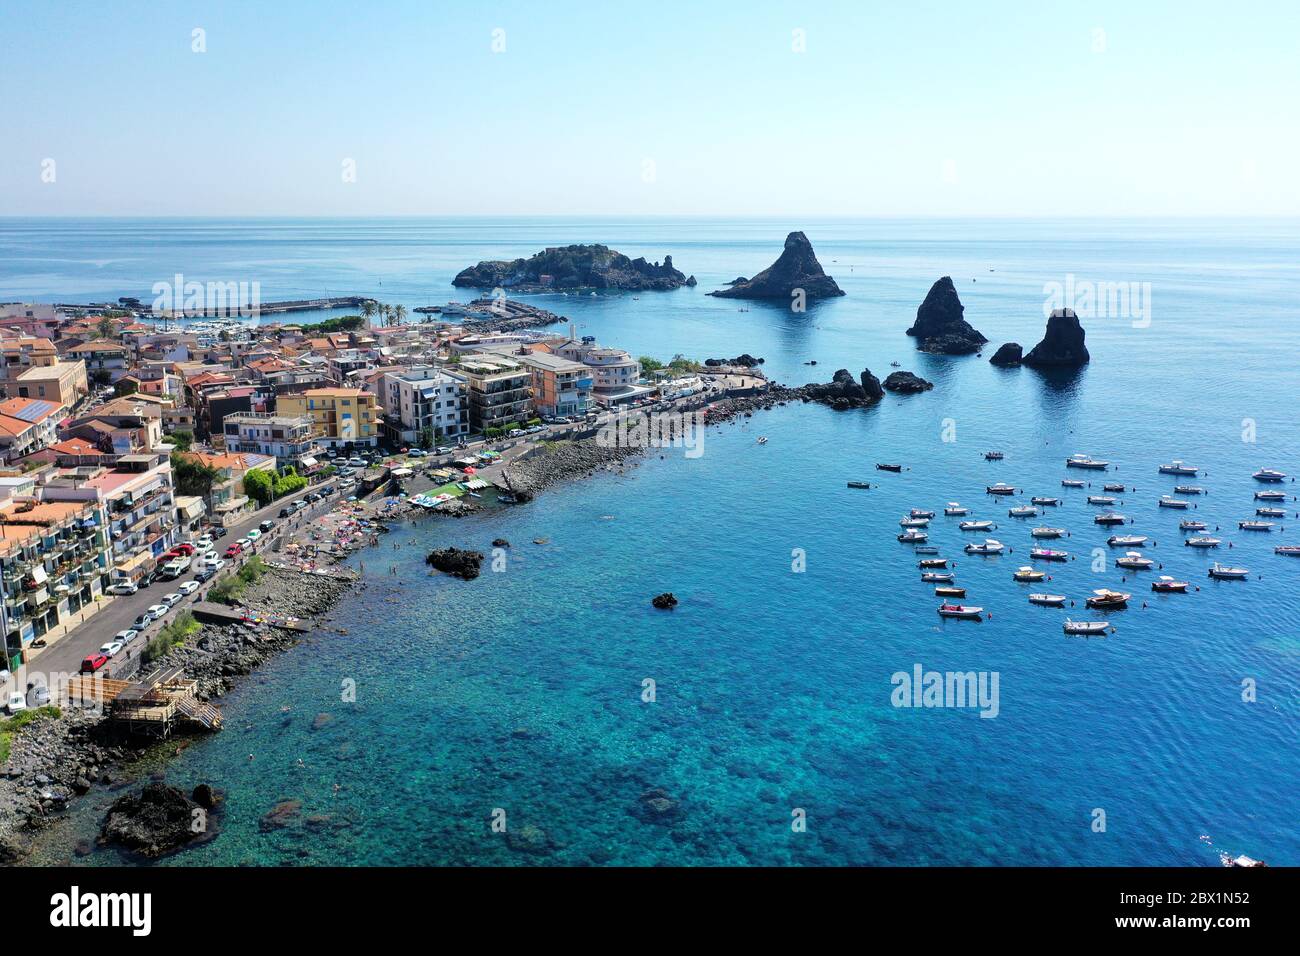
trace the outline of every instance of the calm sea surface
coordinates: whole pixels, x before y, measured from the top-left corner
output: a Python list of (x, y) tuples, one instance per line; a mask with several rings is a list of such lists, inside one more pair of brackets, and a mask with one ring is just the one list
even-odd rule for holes
[[(1300, 865), (1300, 561), (1274, 556), (1274, 545), (1300, 542), (1300, 519), (1267, 536), (1235, 530), (1254, 510), (1252, 472), (1263, 465), (1299, 474), (1300, 222), (1068, 222), (565, 220), (0, 220), (0, 300), (85, 301), (140, 296), (178, 272), (198, 281), (259, 281), (263, 300), (363, 293), (411, 307), (465, 298), (449, 281), (465, 265), (571, 242), (603, 242), (632, 256), (672, 257), (700, 286), (664, 294), (535, 297), (605, 343), (661, 358), (759, 355), (774, 378), (793, 385), (867, 367), (883, 378), (894, 360), (936, 383), (931, 392), (840, 415), (820, 406), (790, 406), (709, 431), (699, 459), (668, 448), (628, 473), (571, 484), (505, 513), (403, 526), (362, 558), (370, 585), (337, 608), (335, 625), (265, 667), (226, 699), (227, 729), (188, 748), (165, 772), (179, 786), (208, 779), (229, 792), (219, 837), (169, 864), (1214, 864), (1219, 849)], [(951, 274), (971, 320), (992, 342), (1036, 343), (1043, 330), (1044, 285), (1080, 281), (1150, 283), (1150, 324), (1116, 316), (1085, 319), (1093, 363), (1075, 376), (995, 369), (984, 359), (921, 356), (904, 332), (933, 280)], [(1064, 457), (1079, 450), (1115, 461), (1133, 531), (1155, 539), (1150, 555), (1201, 590), (1182, 596), (1152, 595), (1147, 574), (1092, 570), (1092, 550), (1105, 542), (1080, 491), (1060, 488)], [(953, 500), (1001, 523), (996, 535), (1015, 552), (981, 560), (964, 557), (954, 519), (936, 518), (931, 534), (990, 621), (940, 621), (911, 549), (894, 541), (901, 514)], [(803, 228), (847, 295), (804, 312), (706, 297), (723, 282), (767, 267), (790, 228)], [(983, 491), (996, 480), (1067, 500), (1048, 520), (1072, 533), (1058, 545), (1079, 556), (1041, 586), (1011, 581), (1030, 548), (1029, 528)], [(999, 715), (982, 720), (974, 709), (894, 709), (891, 674), (923, 668), (999, 673)], [(1177, 512), (1155, 506), (1177, 481), (1155, 471), (1175, 457), (1207, 469), (1195, 516), (1224, 529), (1220, 559), (1250, 568), (1250, 582), (1212, 582), (1205, 573), (1214, 556), (1182, 547)], [(1135, 594), (1107, 639), (1064, 638), (1064, 611), (1029, 606), (1029, 589), (1083, 597), (1106, 585)], [(467, 582), (426, 576), (421, 556), (435, 544), (489, 548), (498, 535), (514, 541), (506, 571)], [(43, 858), (69, 860), (75, 839), (92, 834), (107, 797), (84, 800)], [(648, 820), (639, 798), (659, 786), (680, 802), (670, 823)], [(299, 821), (264, 830), (261, 817), (280, 800), (302, 801)], [(669, 589), (683, 602), (672, 614), (652, 611), (648, 598)], [(499, 807), (517, 838), (514, 848), (489, 825)], [(873, 462), (897, 460), (911, 471), (879, 474)], [(847, 490), (850, 478), (881, 482), (873, 491)], [(340, 702), (346, 680), (356, 681), (357, 703)], [(806, 812), (807, 832), (792, 832), (793, 811)], [(642, 702), (644, 680), (655, 681), (656, 701)], [(78, 862), (120, 862), (105, 850)]]

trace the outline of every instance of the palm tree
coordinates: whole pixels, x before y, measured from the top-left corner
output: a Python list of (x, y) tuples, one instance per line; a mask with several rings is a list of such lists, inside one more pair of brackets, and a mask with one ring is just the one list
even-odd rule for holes
[(381, 306), (385, 327), (392, 326), (393, 307), (388, 305)]
[(407, 312), (407, 310), (405, 306), (399, 304), (395, 307), (393, 312), (394, 318), (394, 324), (399, 325), (404, 324)]
[(371, 327), (371, 322), (377, 311), (377, 303), (372, 299), (367, 299), (362, 304), (361, 309), (362, 315), (367, 319), (367, 328)]

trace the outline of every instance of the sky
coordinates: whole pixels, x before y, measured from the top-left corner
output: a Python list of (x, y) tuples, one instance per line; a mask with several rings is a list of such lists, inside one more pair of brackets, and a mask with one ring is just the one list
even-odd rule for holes
[(1071, 216), (1300, 216), (1300, 5), (1293, 0), (1236, 4), (1188, 2), (779, 2), (564, 0), (519, 3), (422, 0), (131, 3), (114, 0), (4, 0), (0, 14), (0, 216), (622, 215)]

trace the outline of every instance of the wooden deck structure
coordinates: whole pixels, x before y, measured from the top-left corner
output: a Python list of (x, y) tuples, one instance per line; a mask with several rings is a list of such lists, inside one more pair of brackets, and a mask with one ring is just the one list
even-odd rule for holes
[(180, 723), (186, 723), (208, 730), (220, 730), (223, 718), (219, 709), (196, 698), (197, 681), (187, 679), (180, 668), (157, 668), (135, 682), (83, 675), (70, 679), (67, 690), (69, 700), (92, 701), (104, 704), (110, 719), (129, 733), (166, 739), (171, 735)]

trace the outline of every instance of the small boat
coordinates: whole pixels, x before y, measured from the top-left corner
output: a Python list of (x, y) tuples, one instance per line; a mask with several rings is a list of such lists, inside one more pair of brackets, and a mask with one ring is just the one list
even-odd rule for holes
[(1254, 493), (1254, 500), (1273, 501), (1286, 501), (1288, 497), (1284, 492), (1278, 491), (1260, 491)]
[(965, 546), (965, 552), (972, 554), (996, 554), (1000, 553), (1004, 550), (1004, 546), (999, 542), (994, 539), (987, 539), (982, 543), (970, 543)]
[(924, 546), (918, 546), (914, 548), (914, 553), (920, 555), (934, 555), (939, 553), (938, 547), (926, 545)]
[(935, 568), (946, 568), (948, 564), (947, 559), (941, 558), (928, 558), (918, 561), (918, 567), (922, 569)]
[(1067, 561), (1069, 556), (1068, 552), (1055, 550), (1046, 548), (1033, 548), (1030, 553), (1031, 559), (1055, 561)]
[(1205, 490), (1202, 486), (1188, 485), (1176, 485), (1174, 489), (1175, 494), (1186, 495), (1201, 495), (1205, 494)]
[(1108, 545), (1112, 547), (1140, 547), (1144, 546), (1147, 540), (1147, 536), (1131, 535), (1114, 535), (1107, 539)]
[(910, 509), (909, 516), (912, 518), (920, 518), (931, 519), (935, 517), (935, 512), (931, 510), (914, 508)]
[(1131, 598), (1131, 594), (1104, 589), (1097, 589), (1086, 601), (1087, 607), (1095, 609), (1121, 609), (1126, 607), (1128, 602)]
[(1159, 507), (1166, 508), (1186, 510), (1191, 504), (1185, 500), (1175, 498), (1166, 495), (1161, 497), (1158, 502)]
[(1087, 455), (1083, 454), (1075, 454), (1066, 460), (1066, 466), (1073, 468), (1104, 471), (1108, 468), (1109, 462), (1102, 460), (1093, 459)]
[(1005, 456), (1003, 452), (997, 451), (987, 451), (984, 455), (985, 460), (994, 461), (998, 461), (1003, 460)]
[(1034, 568), (1030, 566), (1022, 566), (1013, 573), (1013, 580), (1020, 582), (1033, 582), (1042, 581), (1046, 576), (1046, 572)]
[(1083, 488), (1086, 484), (1084, 481), (1075, 479), (1062, 479), (1061, 483), (1062, 487), (1073, 488)]
[(1128, 569), (1137, 570), (1146, 570), (1154, 567), (1155, 562), (1151, 559), (1144, 556), (1139, 552), (1135, 551), (1130, 551), (1115, 560), (1116, 566)]
[(1188, 582), (1177, 580), (1169, 576), (1162, 576), (1152, 583), (1151, 588), (1152, 591), (1162, 593), (1186, 593), (1188, 586)]
[(1031, 536), (1035, 538), (1044, 539), (1054, 539), (1062, 537), (1065, 533), (1065, 529), (1041, 526), (1031, 530)]
[(902, 471), (902, 464), (877, 463), (875, 466), (877, 470), (879, 470), (898, 473)]
[(1128, 519), (1124, 515), (1113, 512), (1106, 512), (1094, 516), (1094, 523), (1101, 525), (1117, 525), (1126, 523)]
[(1300, 557), (1300, 546), (1279, 546), (1274, 549), (1275, 554), (1296, 557)]
[(1209, 570), (1208, 575), (1213, 578), (1226, 580), (1231, 579), (1246, 579), (1249, 573), (1248, 569), (1226, 566), (1216, 562)]
[(1029, 603), (1037, 605), (1055, 607), (1063, 607), (1067, 599), (1065, 595), (1060, 595), (1041, 593), (1031, 593), (1028, 597)]
[(961, 587), (945, 587), (941, 586), (934, 589), (935, 596), (964, 598), (966, 595), (966, 589)]
[(931, 583), (952, 583), (956, 575), (952, 572), (923, 572), (921, 576), (922, 582)]
[(1288, 475), (1278, 470), (1261, 468), (1253, 474), (1253, 478), (1262, 482), (1275, 483), (1284, 481)]
[(938, 609), (938, 613), (944, 617), (972, 619), (980, 619), (984, 609), (981, 607), (944, 603)]
[(1124, 484), (1116, 484), (1112, 483), (1103, 485), (1103, 491), (1115, 493), (1124, 493), (1127, 489)]
[(1192, 537), (1185, 541), (1185, 546), (1205, 549), (1216, 548), (1222, 543), (1220, 539), (1208, 536), (1202, 536), (1200, 537)]
[(1199, 471), (1198, 467), (1186, 465), (1182, 460), (1174, 460), (1173, 462), (1164, 465), (1160, 465), (1158, 469), (1159, 473), (1171, 475), (1196, 475)]
[(922, 543), (928, 540), (928, 535), (924, 532), (910, 529), (897, 535), (897, 540), (902, 543)]
[(868, 482), (860, 481), (848, 481), (847, 484), (848, 488), (855, 489), (868, 489), (872, 486)]
[(1015, 494), (1015, 487), (1004, 483), (998, 483), (990, 486), (986, 486), (986, 493), (994, 495), (1011, 495)]
[(899, 525), (905, 528), (922, 528), (928, 526), (930, 518), (923, 518), (905, 517), (900, 520)]
[(948, 502), (944, 510), (945, 516), (964, 516), (969, 514), (969, 509), (956, 502)]
[(1059, 498), (1044, 496), (1035, 496), (1031, 498), (1031, 503), (1036, 506), (1042, 506), (1053, 507), (1058, 506), (1062, 503)]
[(1105, 506), (1113, 506), (1116, 502), (1115, 497), (1100, 495), (1089, 495), (1086, 500), (1089, 504)]
[(1064, 633), (1068, 635), (1104, 635), (1112, 626), (1106, 621), (1074, 621), (1067, 619), (1063, 625)]
[(1237, 523), (1240, 530), (1267, 532), (1271, 531), (1275, 526), (1274, 522), (1253, 520), (1248, 520)]
[(1039, 511), (1034, 506), (1022, 506), (1011, 507), (1008, 512), (1009, 516), (1014, 517), (1036, 517)]
[(757, 440), (757, 444), (761, 445), (766, 444), (768, 440), (766, 436), (760, 436)]
[(990, 520), (981, 519), (964, 521), (959, 523), (959, 529), (963, 531), (980, 531), (993, 530), (996, 528), (996, 524)]
[(1182, 520), (1179, 525), (1180, 530), (1187, 531), (1202, 531), (1206, 530), (1206, 524), (1198, 520)]
[(1286, 512), (1284, 509), (1272, 508), (1257, 508), (1255, 512), (1257, 516), (1264, 517), (1282, 518), (1286, 517)]

